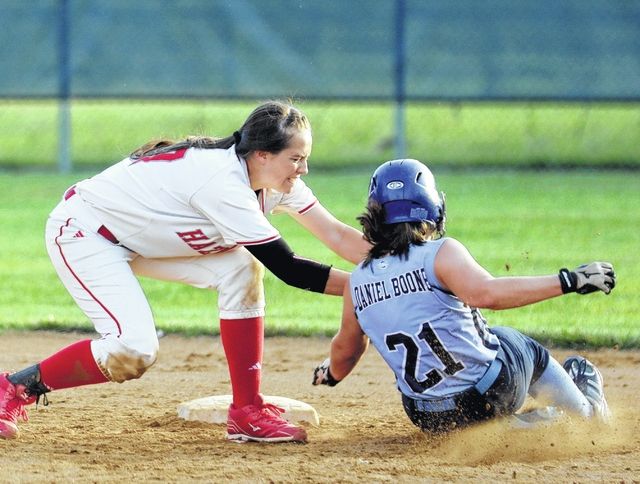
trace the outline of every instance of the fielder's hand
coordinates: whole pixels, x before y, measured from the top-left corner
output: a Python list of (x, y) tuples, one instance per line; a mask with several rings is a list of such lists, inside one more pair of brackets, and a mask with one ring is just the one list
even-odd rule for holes
[(331, 374), (329, 369), (330, 363), (329, 357), (325, 361), (314, 369), (312, 385), (327, 385), (332, 387), (338, 384), (340, 380), (335, 380)]
[(565, 268), (560, 270), (559, 275), (563, 293), (577, 292), (579, 294), (588, 294), (600, 290), (608, 295), (615, 286), (616, 278), (613, 267), (610, 263), (604, 262), (591, 262), (593, 263), (581, 265), (572, 272)]

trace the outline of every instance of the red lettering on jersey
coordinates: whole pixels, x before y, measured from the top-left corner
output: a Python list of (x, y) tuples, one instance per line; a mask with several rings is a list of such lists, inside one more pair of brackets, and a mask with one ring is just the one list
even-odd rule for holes
[(210, 247), (215, 244), (212, 242), (200, 244), (197, 244), (188, 242), (188, 245), (194, 249), (202, 253), (202, 250), (208, 247)]
[(213, 253), (223, 252), (231, 249), (232, 247), (215, 246), (214, 242), (198, 243), (196, 242), (209, 240), (207, 236), (203, 233), (201, 229), (196, 229), (196, 230), (185, 232), (177, 232), (177, 235), (190, 247), (201, 254), (205, 255)]
[(201, 229), (197, 229), (192, 231), (186, 232), (177, 232), (177, 235), (183, 240), (190, 245), (192, 241), (196, 241), (207, 240), (208, 238), (202, 231)]

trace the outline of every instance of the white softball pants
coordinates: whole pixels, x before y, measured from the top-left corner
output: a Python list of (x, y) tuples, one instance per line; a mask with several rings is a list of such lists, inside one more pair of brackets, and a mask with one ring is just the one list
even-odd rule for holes
[(226, 319), (238, 319), (263, 316), (265, 306), (263, 284), (264, 267), (245, 249), (241, 248), (221, 253), (203, 256), (157, 259), (146, 259), (120, 245), (114, 244), (95, 232), (95, 220), (82, 220), (62, 201), (51, 213), (46, 225), (46, 246), (53, 264), (63, 284), (81, 309), (92, 322), (102, 338), (92, 342), (92, 353), (98, 365), (111, 380), (119, 382), (139, 377), (156, 361), (159, 344), (151, 308), (136, 276), (143, 276), (161, 280), (181, 282), (192, 286), (218, 291), (219, 317)]

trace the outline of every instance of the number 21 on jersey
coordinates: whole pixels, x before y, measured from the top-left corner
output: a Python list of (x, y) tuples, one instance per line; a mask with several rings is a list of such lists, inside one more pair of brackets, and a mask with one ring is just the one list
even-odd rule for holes
[(456, 360), (446, 349), (432, 328), (429, 322), (424, 322), (420, 332), (416, 335), (411, 335), (401, 332), (386, 335), (385, 340), (387, 347), (390, 351), (399, 351), (400, 346), (404, 348), (405, 354), (404, 379), (411, 389), (417, 393), (421, 393), (439, 383), (443, 378), (439, 370), (433, 368), (425, 374), (423, 379), (419, 379), (419, 377), (416, 373), (420, 354), (420, 345), (426, 345), (441, 362), (445, 366), (443, 372), (447, 375), (452, 375), (464, 369), (464, 365)]

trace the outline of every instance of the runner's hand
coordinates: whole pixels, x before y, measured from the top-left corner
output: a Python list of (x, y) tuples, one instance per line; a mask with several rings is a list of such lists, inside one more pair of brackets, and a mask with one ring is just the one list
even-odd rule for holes
[(607, 262), (593, 262), (589, 264), (583, 264), (573, 271), (564, 268), (560, 270), (559, 275), (563, 293), (577, 292), (582, 295), (591, 293), (599, 290), (608, 295), (615, 286), (616, 280), (615, 272), (612, 265)]

